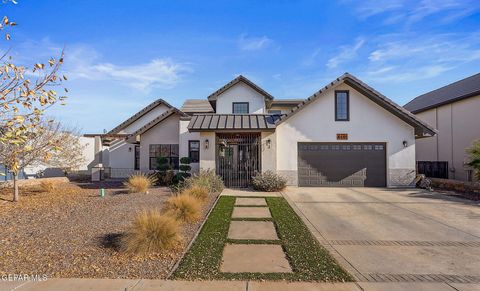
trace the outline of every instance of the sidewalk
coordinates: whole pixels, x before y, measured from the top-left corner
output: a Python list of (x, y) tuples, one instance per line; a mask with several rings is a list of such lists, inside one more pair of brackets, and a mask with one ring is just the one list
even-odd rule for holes
[(35, 290), (48, 291), (70, 291), (91, 290), (114, 291), (151, 291), (155, 290), (166, 291), (222, 291), (226, 290), (233, 291), (318, 291), (329, 290), (333, 291), (390, 290), (394, 291), (401, 290), (446, 291), (452, 291), (456, 290), (465, 291), (469, 291), (480, 290), (480, 284), (457, 284), (435, 283), (323, 283), (309, 283), (301, 282), (297, 283), (277, 282), (231, 281), (179, 281), (157, 280), (101, 279), (50, 279), (43, 282), (0, 282), (0, 291), (31, 291)]

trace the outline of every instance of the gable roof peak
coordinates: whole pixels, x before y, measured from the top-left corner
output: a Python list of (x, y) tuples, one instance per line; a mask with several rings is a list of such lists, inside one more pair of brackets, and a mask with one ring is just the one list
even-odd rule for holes
[(119, 132), (149, 112), (155, 108), (159, 105), (163, 105), (167, 107), (168, 109), (175, 108), (163, 99), (159, 98), (148, 105), (130, 117), (108, 132), (108, 134), (115, 134)]
[(259, 93), (263, 95), (266, 99), (270, 100), (270, 101), (274, 99), (274, 97), (263, 89), (254, 83), (244, 76), (242, 75), (238, 75), (238, 76), (213, 93), (206, 98), (210, 101), (215, 101), (219, 95), (220, 95), (241, 81)]
[(382, 107), (408, 124), (409, 124), (415, 128), (415, 132), (417, 136), (421, 137), (425, 135), (435, 135), (437, 131), (432, 127), (418, 118), (413, 114), (379, 92), (348, 72), (347, 72), (342, 75), (309, 97), (303, 102), (298, 105), (289, 113), (281, 117), (277, 124), (277, 125), (283, 122), (303, 109), (318, 98), (328, 90), (342, 83), (345, 83)]

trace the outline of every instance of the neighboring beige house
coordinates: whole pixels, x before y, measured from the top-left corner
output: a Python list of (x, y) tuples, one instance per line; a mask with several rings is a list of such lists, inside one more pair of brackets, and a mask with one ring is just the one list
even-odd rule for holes
[(92, 179), (97, 180), (103, 177), (118, 178), (125, 177), (137, 171), (148, 172), (156, 170), (158, 156), (166, 157), (174, 170), (178, 168), (179, 157), (191, 157), (193, 172), (203, 169), (211, 169), (221, 176), (228, 187), (247, 187), (255, 173), (271, 170), (287, 177), (289, 185), (310, 186), (367, 186), (382, 187), (411, 186), (415, 176), (415, 155), (416, 139), (435, 135), (435, 129), (422, 121), (406, 110), (350, 74), (345, 73), (306, 99), (277, 99), (243, 76), (239, 76), (203, 100), (186, 100), (180, 110), (160, 99), (154, 102), (106, 134), (91, 134), (86, 136), (95, 137), (95, 153), (97, 166), (92, 172)]
[[(412, 112), (419, 118), (438, 130), (438, 134), (434, 137), (417, 140), (417, 148), (416, 159), (420, 165), (424, 162), (444, 162), (447, 167), (445, 174), (448, 178), (457, 180), (470, 181), (474, 178), (472, 171), (464, 164), (469, 160), (465, 150), (470, 147), (473, 141), (480, 138), (480, 73), (466, 78), (417, 97), (403, 107)], [(442, 171), (439, 173), (432, 173), (431, 176), (442, 176)]]

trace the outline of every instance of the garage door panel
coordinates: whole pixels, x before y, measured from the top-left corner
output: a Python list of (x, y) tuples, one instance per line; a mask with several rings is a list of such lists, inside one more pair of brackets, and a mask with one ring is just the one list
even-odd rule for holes
[(298, 143), (298, 173), (300, 186), (376, 186), (381, 187), (386, 186), (386, 166), (385, 145), (382, 143)]

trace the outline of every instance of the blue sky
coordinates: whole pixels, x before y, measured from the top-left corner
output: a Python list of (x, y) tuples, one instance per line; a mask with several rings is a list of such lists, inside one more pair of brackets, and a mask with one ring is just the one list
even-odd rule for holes
[(63, 70), (68, 77), (69, 98), (66, 106), (54, 108), (48, 113), (69, 125), (90, 133), (101, 132), (110, 129), (157, 98), (163, 98), (175, 106), (180, 106), (185, 99), (204, 98), (240, 73), (245, 75), (277, 98), (306, 98), (344, 72), (350, 72), (402, 105), (418, 95), (457, 80), (479, 72), (480, 58), (480, 0), (429, 0), (411, 1), (407, 0), (273, 1), (131, 1), (17, 0), (18, 4), (3, 5), (3, 12), (19, 24), (12, 32), (13, 39), (8, 44), (17, 63), (31, 64), (58, 55), (64, 46), (66, 55)]

